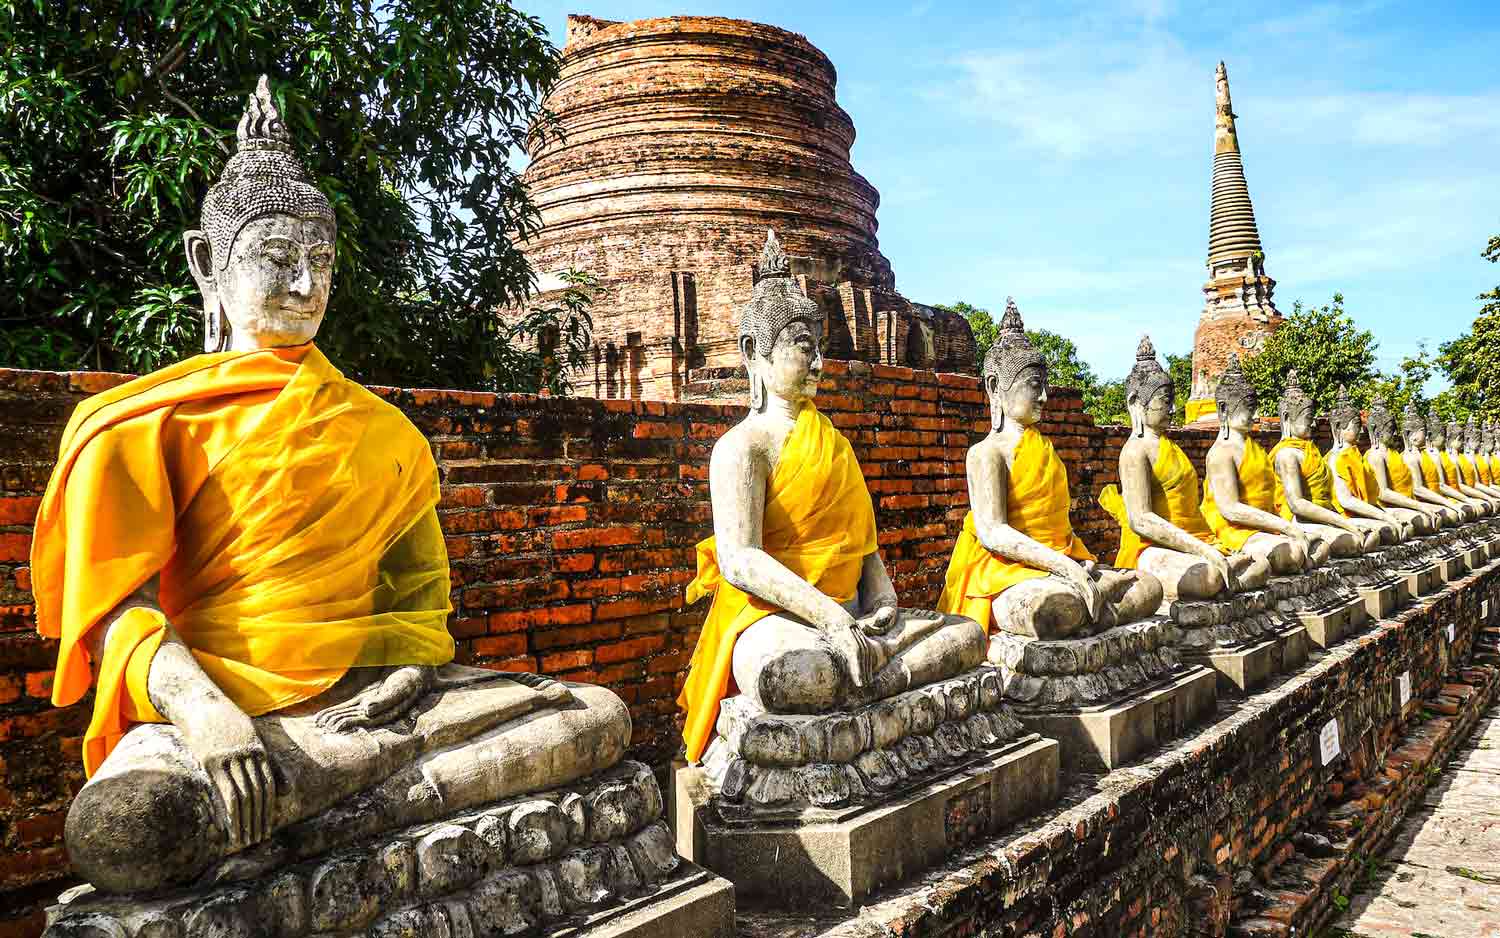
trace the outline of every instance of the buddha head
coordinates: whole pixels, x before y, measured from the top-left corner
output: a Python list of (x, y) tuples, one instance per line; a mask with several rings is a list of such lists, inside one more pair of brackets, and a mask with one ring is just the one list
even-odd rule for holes
[(332, 206), (295, 155), (287, 129), (271, 98), (267, 78), (262, 76), (237, 128), (237, 150), (206, 197), (202, 209), (202, 230), (190, 230), (183, 235), (189, 266), (204, 298), (205, 351), (292, 346), (313, 340), (325, 313), (333, 275), (336, 223)]
[(1465, 453), (1477, 452), (1479, 445), (1479, 429), (1478, 422), (1474, 416), (1470, 415), (1464, 423), (1462, 448)]
[(1442, 450), (1446, 436), (1446, 427), (1444, 422), (1434, 410), (1428, 414), (1426, 425), (1426, 437), (1427, 445), (1433, 448)]
[(1329, 417), (1331, 429), (1336, 439), (1346, 446), (1358, 446), (1363, 428), (1361, 412), (1353, 403), (1346, 387), (1341, 385), (1339, 388), (1334, 408), (1330, 411)]
[(1253, 426), (1257, 402), (1255, 389), (1243, 371), (1237, 354), (1231, 353), (1225, 371), (1221, 374), (1215, 390), (1216, 409), (1220, 425), (1220, 438), (1228, 439), (1230, 429), (1247, 434)]
[(789, 260), (774, 233), (769, 230), (758, 268), (759, 276), (751, 299), (741, 310), (738, 331), (738, 343), (749, 378), (752, 411), (763, 412), (771, 395), (796, 407), (815, 396), (823, 367), (822, 351), (825, 317), (818, 305), (806, 296), (791, 275)]
[(1003, 429), (1007, 419), (1014, 421), (1023, 428), (1032, 426), (1040, 421), (1048, 393), (1046, 361), (1026, 337), (1021, 315), (1013, 299), (1008, 297), (1006, 309), (1000, 322), (997, 335), (982, 364), (982, 378), (990, 404), (993, 430)]
[(1394, 432), (1394, 414), (1390, 411), (1388, 403), (1384, 398), (1376, 397), (1371, 402), (1367, 420), (1369, 436), (1373, 446), (1385, 446), (1392, 440)]
[(1493, 452), (1495, 439), (1494, 432), (1495, 434), (1494, 425), (1491, 420), (1487, 419), (1481, 422), (1480, 437), (1480, 453), (1489, 454)]
[(1310, 439), (1314, 417), (1314, 401), (1301, 387), (1299, 373), (1293, 368), (1287, 373), (1285, 389), (1279, 401), (1278, 412), (1281, 422), (1281, 434), (1283, 439)]
[(1143, 335), (1138, 346), (1135, 364), (1125, 381), (1126, 403), (1136, 435), (1141, 436), (1147, 426), (1159, 432), (1169, 427), (1175, 404), (1174, 386), (1170, 376), (1160, 364), (1149, 336)]
[(1402, 421), (1402, 431), (1404, 444), (1406, 449), (1414, 452), (1423, 448), (1426, 443), (1426, 422), (1418, 409), (1415, 401), (1410, 401), (1404, 411)]

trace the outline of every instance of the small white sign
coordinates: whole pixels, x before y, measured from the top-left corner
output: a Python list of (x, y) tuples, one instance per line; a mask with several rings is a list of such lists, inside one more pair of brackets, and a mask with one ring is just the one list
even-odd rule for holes
[(1321, 764), (1325, 766), (1329, 764), (1341, 754), (1338, 724), (1336, 719), (1331, 719), (1322, 729), (1319, 735), (1319, 740)]
[(1447, 627), (1447, 636), (1449, 644), (1456, 642), (1456, 624), (1450, 623)]
[(1404, 673), (1398, 678), (1399, 699), (1400, 705), (1403, 707), (1409, 702), (1412, 696), (1412, 685), (1410, 671)]

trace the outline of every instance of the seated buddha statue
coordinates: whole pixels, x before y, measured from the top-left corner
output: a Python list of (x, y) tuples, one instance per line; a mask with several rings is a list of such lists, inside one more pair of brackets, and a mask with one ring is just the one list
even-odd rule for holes
[(1166, 435), (1175, 407), (1175, 391), (1170, 375), (1160, 366), (1149, 337), (1143, 337), (1137, 350), (1136, 363), (1124, 382), (1132, 430), (1119, 455), (1120, 487), (1106, 486), (1098, 500), (1121, 526), (1121, 542), (1114, 563), (1119, 568), (1144, 570), (1161, 582), (1167, 599), (1208, 600), (1223, 593), (1262, 587), (1270, 575), (1269, 560), (1223, 546), (1201, 514), (1201, 488), (1198, 473), (1183, 450)]
[[(297, 159), (263, 76), (238, 128), (238, 149), (203, 202), (201, 228), (184, 236), (188, 263), (204, 297), (206, 352), (87, 399), (73, 413), (37, 517), (32, 562), (38, 629), (59, 643), (52, 702), (66, 707), (94, 689), (92, 716), (81, 749), (88, 780), (71, 805), (66, 824), (67, 850), (75, 870), (103, 892), (135, 892), (191, 882), (221, 859), (277, 837), (294, 858), (357, 839), (577, 779), (618, 762), (632, 734), (628, 710), (609, 690), (453, 665), (449, 569), (437, 512), (439, 477), (427, 441), (400, 411), (342, 375), (313, 343), (326, 309), (335, 266), (336, 212)], [(356, 796), (360, 807), (341, 823), (303, 829)]]
[(1475, 417), (1471, 415), (1463, 425), (1454, 420), (1449, 426), (1449, 438), (1460, 440), (1457, 462), (1465, 485), (1494, 506), (1500, 498), (1500, 490), (1493, 486), (1489, 475), (1487, 461), (1480, 458), (1480, 427)]
[(1383, 399), (1376, 399), (1371, 405), (1368, 417), (1368, 430), (1371, 445), (1366, 452), (1364, 461), (1374, 499), (1397, 519), (1408, 525), (1415, 534), (1431, 533), (1444, 523), (1443, 510), (1438, 504), (1421, 501), (1416, 497), (1412, 474), (1399, 453), (1389, 447), (1395, 436), (1394, 415)]
[(1480, 458), (1487, 469), (1491, 483), (1500, 486), (1500, 438), (1497, 438), (1497, 423), (1490, 419), (1482, 421)]
[(1279, 483), (1274, 496), (1277, 511), (1287, 520), (1294, 520), (1312, 535), (1327, 541), (1332, 557), (1354, 557), (1377, 545), (1381, 539), (1381, 531), (1363, 528), (1340, 512), (1333, 498), (1333, 473), (1310, 436), (1315, 418), (1313, 401), (1300, 386), (1297, 373), (1294, 369), (1287, 375), (1285, 388), (1279, 404), (1282, 437), (1269, 453)]
[(1412, 488), (1412, 497), (1425, 504), (1437, 507), (1446, 525), (1455, 525), (1475, 517), (1473, 507), (1443, 490), (1441, 471), (1427, 446), (1427, 421), (1417, 409), (1415, 402), (1410, 402), (1403, 414), (1401, 430), (1403, 440), (1402, 461), (1408, 471)]
[(991, 433), (967, 451), (967, 479), (971, 510), (967, 513), (950, 562), (938, 608), (978, 620), (990, 631), (999, 630), (1026, 638), (1057, 639), (1088, 636), (1114, 625), (1137, 621), (1157, 612), (1163, 597), (1162, 584), (1146, 572), (1103, 567), (1075, 534), (1069, 518), (1070, 494), (1066, 469), (1049, 439), (1037, 429), (1047, 398), (1047, 365), (1026, 337), (1021, 316), (1013, 301), (1008, 301), (996, 339), (984, 358), (982, 376), (991, 411)]
[(737, 338), (751, 388), (750, 412), (715, 443), (709, 465), (714, 535), (697, 545), (697, 577), (687, 588), (687, 602), (714, 596), (677, 703), (687, 713), (684, 734), (688, 759), (697, 764), (714, 738), (721, 702), (738, 692), (769, 713), (813, 714), (845, 710), (970, 670), (984, 661), (985, 636), (978, 623), (953, 617), (908, 615), (897, 607), (897, 596), (878, 549), (873, 503), (852, 446), (813, 402), (821, 375), (825, 317), (820, 307), (802, 293), (773, 232), (766, 242), (753, 295), (740, 314)]
[(1457, 454), (1456, 450), (1450, 451), (1447, 447), (1448, 426), (1436, 412), (1429, 412), (1426, 423), (1426, 445), (1423, 451), (1422, 470), (1428, 486), (1468, 509), (1467, 517), (1477, 518), (1488, 514), (1490, 506), (1473, 491), (1466, 491), (1458, 466), (1454, 458)]
[(1277, 481), (1268, 454), (1250, 434), (1257, 405), (1256, 392), (1244, 374), (1237, 355), (1232, 355), (1215, 391), (1216, 407), (1221, 429), (1204, 460), (1207, 479), (1200, 511), (1221, 544), (1266, 559), (1275, 575), (1293, 574), (1322, 563), (1328, 558), (1328, 544), (1322, 540), (1312, 541), (1300, 525), (1283, 517), (1275, 508)]
[(1325, 460), (1332, 467), (1333, 501), (1340, 514), (1364, 526), (1380, 525), (1385, 533), (1382, 538), (1390, 542), (1403, 540), (1411, 533), (1410, 520), (1399, 518), (1382, 504), (1379, 499), (1380, 487), (1378, 479), (1358, 446), (1364, 433), (1364, 422), (1360, 409), (1354, 405), (1345, 387), (1340, 386), (1335, 406), (1328, 415), (1334, 442)]

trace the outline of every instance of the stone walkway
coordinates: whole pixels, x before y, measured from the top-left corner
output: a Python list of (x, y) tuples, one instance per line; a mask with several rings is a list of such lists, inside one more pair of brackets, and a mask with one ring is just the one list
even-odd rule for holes
[(1493, 714), (1481, 722), (1473, 739), (1457, 752), (1437, 783), (1428, 791), (1421, 807), (1407, 817), (1387, 852), (1372, 864), (1369, 880), (1352, 899), (1345, 915), (1324, 934), (1329, 938), (1500, 938), (1500, 714)]

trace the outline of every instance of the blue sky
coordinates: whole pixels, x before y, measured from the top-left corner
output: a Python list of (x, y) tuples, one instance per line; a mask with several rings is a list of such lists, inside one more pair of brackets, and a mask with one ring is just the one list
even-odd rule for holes
[(568, 11), (615, 19), (690, 13), (741, 17), (801, 32), (831, 57), (839, 73), (838, 98), (858, 128), (852, 162), (881, 192), (879, 240), (906, 297), (928, 303), (964, 300), (996, 310), (1013, 294), (1030, 325), (1072, 337), (1101, 376), (1128, 372), (1138, 334), (1149, 330), (1161, 351), (1187, 352), (1202, 304), (1213, 133), (1214, 65), (1227, 61), (1244, 164), (1279, 308), (1289, 314), (1294, 300), (1322, 304), (1339, 290), (1356, 321), (1380, 340), (1380, 367), (1389, 368), (1425, 340), (1431, 347), (1468, 329), (1477, 310), (1475, 295), (1500, 283), (1500, 269), (1478, 256), (1489, 237), (1500, 230), (1500, 27), (1486, 4), (1120, 2), (1115, 4), (911, 2), (752, 2), (748, 0), (520, 0), (517, 5), (544, 20), (560, 45)]

